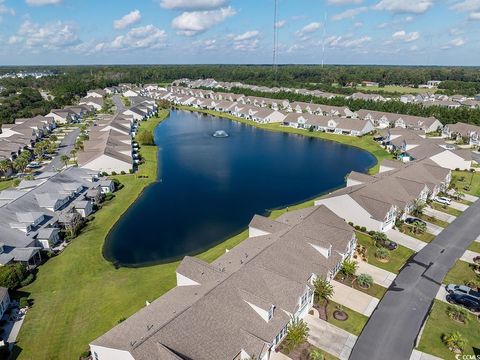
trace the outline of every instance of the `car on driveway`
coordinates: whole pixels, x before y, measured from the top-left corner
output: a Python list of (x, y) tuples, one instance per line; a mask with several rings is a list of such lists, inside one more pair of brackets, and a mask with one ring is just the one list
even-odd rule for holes
[(413, 217), (409, 217), (405, 219), (405, 223), (411, 225), (417, 222), (424, 225), (425, 226), (427, 226), (427, 223), (424, 221), (418, 218)]
[(376, 241), (377, 246), (381, 246), (386, 248), (391, 251), (392, 251), (398, 248), (398, 244), (395, 242), (388, 239), (381, 239)]
[(451, 203), (451, 199), (446, 197), (435, 197), (435, 199), (434, 200), (439, 203), (445, 205), (450, 205)]
[(37, 162), (30, 162), (27, 166), (28, 169), (36, 169), (41, 168), (41, 165)]
[(448, 284), (446, 287), (446, 291), (450, 294), (454, 294), (467, 295), (480, 299), (480, 292), (476, 291), (469, 287), (464, 285), (452, 284)]
[(447, 295), (446, 299), (448, 303), (453, 304), (461, 305), (469, 310), (473, 312), (479, 312), (480, 310), (480, 301), (479, 299), (472, 296), (463, 294), (454, 293), (452, 294)]

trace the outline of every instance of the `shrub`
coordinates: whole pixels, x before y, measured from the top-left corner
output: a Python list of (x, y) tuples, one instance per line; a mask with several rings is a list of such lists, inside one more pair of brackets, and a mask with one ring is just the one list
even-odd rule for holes
[(133, 169), (129, 169), (129, 173), (132, 174), (134, 173), (134, 170)]
[(31, 301), (27, 297), (23, 297), (19, 299), (19, 307), (21, 308), (30, 307), (31, 305)]
[(10, 289), (14, 289), (18, 287), (27, 274), (27, 271), (25, 266), (19, 263), (14, 263), (14, 264), (2, 266), (0, 268), (0, 286), (5, 287)]
[(365, 273), (361, 273), (357, 278), (357, 282), (361, 287), (368, 288), (373, 285), (373, 279), (371, 275)]
[(140, 130), (137, 136), (136, 137), (137, 141), (142, 145), (155, 145), (153, 134), (149, 131), (144, 130)]
[(383, 247), (381, 247), (377, 249), (375, 253), (375, 257), (376, 257), (379, 259), (385, 260), (389, 258), (390, 256), (390, 251)]
[(349, 225), (353, 227), (354, 226), (353, 222), (348, 222)]
[(369, 233), (368, 234), (371, 236), (373, 236), (375, 233), (375, 231), (371, 230), (367, 232)]
[(453, 305), (449, 305), (446, 311), (446, 312), (449, 317), (453, 320), (458, 321), (463, 323), (467, 323), (470, 319), (469, 312), (465, 309), (459, 306)]
[(126, 173), (126, 172), (122, 170), (120, 173), (121, 175), (125, 175)]
[(104, 171), (101, 173), (101, 176), (108, 176), (108, 173)]
[(356, 230), (360, 230), (360, 226), (356, 225), (354, 227)]
[(116, 176), (118, 174), (114, 171), (112, 171), (111, 174), (112, 176)]
[(358, 263), (352, 260), (344, 260), (342, 264), (342, 266), (340, 272), (348, 278), (348, 277), (352, 277), (356, 275), (355, 274), (358, 268)]
[(462, 335), (460, 332), (456, 331), (451, 333), (442, 335), (442, 340), (444, 344), (448, 347), (450, 351), (454, 352), (458, 352), (462, 353), (466, 345), (467, 341)]
[(35, 278), (34, 274), (30, 273), (27, 277), (20, 282), (20, 286), (23, 287), (27, 286), (35, 280)]
[(360, 231), (365, 233), (367, 230), (365, 226), (362, 226), (360, 229)]
[(284, 341), (285, 347), (288, 353), (294, 349), (294, 348), (303, 343), (307, 340), (308, 336), (309, 329), (306, 323), (301, 319), (296, 318), (292, 317), (290, 323), (288, 324), (286, 337)]
[(80, 354), (80, 359), (85, 359), (89, 358), (89, 357), (91, 354), (89, 350), (86, 350)]

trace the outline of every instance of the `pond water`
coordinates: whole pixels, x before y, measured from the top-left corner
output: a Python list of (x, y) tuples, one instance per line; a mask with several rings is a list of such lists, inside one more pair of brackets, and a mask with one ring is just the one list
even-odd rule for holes
[[(143, 266), (171, 261), (206, 250), (246, 228), (254, 214), (268, 214), (268, 209), (283, 207), (309, 199), (344, 185), (346, 175), (353, 170), (363, 172), (375, 164), (376, 160), (371, 154), (358, 148), (337, 143), (298, 135), (267, 131), (226, 119), (190, 112), (175, 110), (155, 129), (155, 141), (159, 148), (158, 157), (158, 181), (149, 186), (118, 222), (107, 237), (103, 254), (108, 260), (123, 266)], [(211, 135), (221, 128), (230, 135), (224, 138), (216, 138)]]

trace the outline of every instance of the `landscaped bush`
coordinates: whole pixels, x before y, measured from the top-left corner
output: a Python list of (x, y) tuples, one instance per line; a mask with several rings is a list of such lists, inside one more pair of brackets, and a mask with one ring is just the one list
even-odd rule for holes
[(470, 319), (469, 312), (465, 309), (459, 306), (453, 305), (449, 305), (446, 311), (448, 316), (453, 320), (463, 323), (467, 323)]
[(126, 172), (122, 170), (120, 173), (121, 175), (125, 175), (126, 173)]
[(134, 170), (133, 169), (129, 169), (129, 173), (132, 174), (134, 173)]
[(30, 273), (27, 277), (20, 282), (20, 286), (23, 287), (27, 286), (28, 285), (33, 282), (35, 278), (34, 274)]
[(367, 230), (365, 226), (363, 226), (360, 228), (360, 232), (361, 231), (365, 233)]
[(442, 340), (445, 345), (449, 348), (449, 350), (455, 353), (463, 353), (463, 351), (467, 342), (467, 341), (460, 332), (456, 331), (451, 333), (442, 335)]
[(112, 171), (111, 174), (112, 176), (116, 176), (118, 174), (114, 171)]
[(356, 230), (360, 230), (360, 226), (356, 225), (354, 227)]
[(19, 299), (19, 307), (21, 308), (30, 307), (31, 305), (31, 300), (26, 297), (23, 297)]
[(2, 266), (0, 268), (0, 286), (5, 287), (10, 289), (14, 289), (18, 287), (26, 276), (27, 275), (27, 271), (25, 266), (19, 263), (14, 263), (14, 264)]
[(108, 201), (114, 198), (116, 196), (112, 193), (107, 193), (105, 196), (104, 201)]
[(371, 275), (364, 273), (363, 273), (359, 275), (356, 280), (359, 285), (364, 288), (370, 288), (373, 284), (373, 279)]
[(385, 260), (389, 259), (390, 255), (390, 251), (383, 247), (381, 247), (377, 249), (375, 253), (375, 257), (381, 260)]
[(354, 226), (353, 222), (348, 222), (349, 225), (353, 227)]

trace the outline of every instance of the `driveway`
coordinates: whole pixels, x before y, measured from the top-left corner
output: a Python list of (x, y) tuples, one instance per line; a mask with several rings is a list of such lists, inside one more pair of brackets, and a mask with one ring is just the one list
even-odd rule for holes
[(471, 264), (475, 264), (473, 260), (474, 258), (479, 257), (480, 257), (480, 254), (469, 250), (466, 250), (464, 254), (461, 256), (460, 260), (467, 262)]
[(476, 202), (457, 218), (432, 241), (410, 259), (402, 269), (370, 318), (353, 349), (350, 359), (357, 360), (404, 360), (410, 357), (420, 330), (427, 316), (434, 298), (436, 297), (445, 275), (463, 254), (472, 241), (480, 235), (480, 202)]
[(80, 128), (76, 128), (69, 133), (62, 139), (57, 151), (57, 155), (53, 158), (51, 162), (46, 165), (40, 170), (43, 172), (48, 172), (55, 171), (55, 169), (61, 169), (64, 165), (60, 159), (62, 154), (69, 154), (72, 149), (73, 151), (75, 144), (76, 140), (80, 132)]
[(366, 262), (362, 261), (358, 261), (358, 269), (357, 273), (360, 274), (365, 273), (371, 275), (375, 283), (386, 288), (388, 288), (392, 283), (396, 276), (396, 274), (390, 272), (372, 265)]
[(304, 320), (306, 321), (310, 330), (308, 340), (311, 344), (333, 355), (342, 360), (347, 360), (357, 339), (355, 335), (349, 333), (317, 317), (307, 314)]
[(479, 198), (475, 196), (467, 194), (464, 194), (464, 199), (471, 202), (476, 202)]
[(444, 228), (426, 221), (425, 222), (427, 225), (426, 230), (427, 228), (427, 232), (432, 233), (430, 234), (436, 235), (440, 234), (441, 230), (442, 232)]
[(455, 201), (452, 201), (450, 205), (451, 208), (456, 209), (460, 211), (465, 211), (468, 207), (469, 206)]
[(436, 295), (435, 294), (435, 299), (442, 301), (446, 303), (447, 303), (446, 297), (448, 293), (447, 293), (446, 289), (445, 284), (441, 284)]
[(416, 252), (420, 251), (421, 249), (427, 245), (427, 243), (405, 234), (397, 230), (392, 229), (386, 232), (386, 233), (389, 239), (390, 239), (405, 247), (406, 247)]
[(370, 316), (373, 312), (380, 301), (378, 299), (334, 280), (332, 280), (331, 285), (333, 286), (334, 292), (332, 300), (357, 312), (366, 316)]
[(432, 216), (438, 219), (449, 223), (453, 222), (456, 218), (455, 216), (447, 214), (443, 212), (436, 210), (432, 208), (427, 207), (424, 209), (424, 213), (427, 215)]

